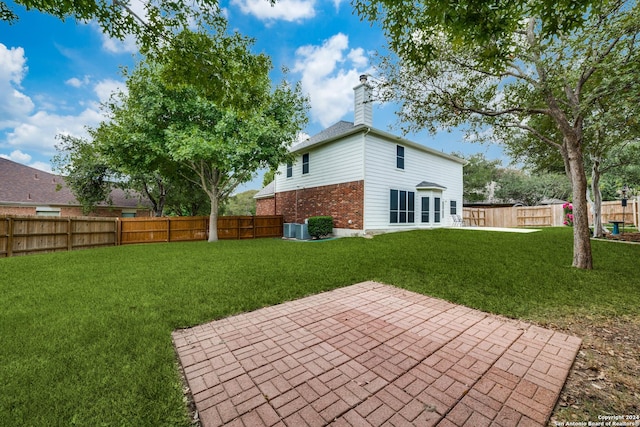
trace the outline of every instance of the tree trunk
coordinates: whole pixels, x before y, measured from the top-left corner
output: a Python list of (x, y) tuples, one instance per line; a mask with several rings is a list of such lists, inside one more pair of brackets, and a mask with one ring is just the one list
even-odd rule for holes
[(600, 166), (600, 158), (593, 158), (592, 175), (592, 192), (594, 200), (593, 203), (593, 224), (594, 228), (593, 233), (593, 237), (600, 238), (604, 236), (604, 230), (602, 224), (602, 196), (599, 185), (600, 175), (601, 177)]
[(210, 194), (210, 198), (211, 208), (209, 220), (209, 233), (208, 242), (214, 242), (218, 241), (218, 231), (217, 227), (218, 211), (218, 204), (219, 206), (218, 200), (217, 191), (214, 190), (214, 194)]
[(587, 182), (582, 155), (578, 141), (573, 141), (565, 137), (565, 140), (568, 170), (572, 185), (573, 208), (574, 220), (573, 235), (574, 239), (573, 248), (573, 262), (571, 266), (582, 269), (592, 269), (593, 265), (588, 217), (588, 206), (586, 198)]

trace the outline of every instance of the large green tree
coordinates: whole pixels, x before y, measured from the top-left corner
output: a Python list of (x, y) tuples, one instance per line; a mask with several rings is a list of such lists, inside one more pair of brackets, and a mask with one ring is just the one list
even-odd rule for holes
[(506, 169), (500, 172), (500, 176), (496, 182), (495, 198), (507, 203), (517, 203), (526, 206), (533, 206), (540, 205), (542, 201), (554, 199), (566, 200), (571, 192), (571, 188), (566, 176), (552, 173), (536, 174), (531, 174), (521, 170)]
[(58, 152), (53, 159), (53, 166), (64, 178), (67, 185), (82, 207), (83, 214), (89, 214), (101, 203), (111, 204), (111, 191), (114, 185), (109, 167), (90, 140), (65, 134), (57, 135), (59, 142), (56, 147)]
[(467, 162), (463, 169), (463, 194), (465, 202), (474, 202), (487, 201), (489, 194), (488, 190), (491, 184), (498, 179), (501, 164), (501, 160), (487, 160), (483, 153), (477, 153), (472, 155), (466, 156), (460, 153), (451, 153), (457, 156), (465, 159)]
[[(571, 183), (575, 217), (573, 266), (585, 269), (593, 268), (586, 198), (587, 183), (584, 164), (585, 119), (595, 113), (601, 93), (605, 92), (627, 104), (640, 93), (640, 63), (638, 35), (640, 18), (640, 9), (634, 1), (604, 1), (599, 8), (584, 14), (582, 23), (569, 32), (559, 31), (553, 38), (543, 31), (548, 26), (544, 15), (518, 14), (519, 26), (487, 42), (503, 52), (503, 44), (510, 47), (495, 61), (487, 60), (486, 47), (471, 43), (460, 43), (445, 23), (426, 29), (411, 27), (412, 38), (395, 49), (400, 59), (389, 57), (381, 59), (380, 66), (384, 79), (379, 88), (379, 96), (385, 100), (401, 102), (400, 118), (410, 130), (465, 126), (468, 133), (478, 139), (496, 140), (508, 144), (515, 133), (530, 133), (545, 144), (548, 150), (559, 152)], [(536, 118), (545, 115), (553, 125), (554, 132), (550, 133), (535, 127)], [(425, 55), (419, 56), (421, 47), (425, 48)]]
[[(166, 155), (192, 184), (207, 195), (210, 203), (210, 241), (217, 241), (217, 217), (220, 206), (240, 184), (251, 179), (259, 168), (274, 167), (289, 157), (288, 147), (307, 120), (307, 103), (298, 86), (291, 86), (285, 81), (273, 88), (270, 80), (271, 62), (265, 55), (250, 53), (251, 40), (236, 34), (218, 34), (214, 36), (186, 30), (173, 40), (163, 53), (163, 63), (152, 61), (143, 62), (127, 76), (128, 94), (122, 94), (110, 103), (111, 119), (99, 128), (95, 136), (106, 145), (113, 144), (128, 148), (131, 157), (150, 152), (157, 156)], [(192, 69), (185, 73), (177, 72), (186, 56), (185, 45), (200, 51), (189, 51)], [(211, 58), (223, 59), (212, 64)]]

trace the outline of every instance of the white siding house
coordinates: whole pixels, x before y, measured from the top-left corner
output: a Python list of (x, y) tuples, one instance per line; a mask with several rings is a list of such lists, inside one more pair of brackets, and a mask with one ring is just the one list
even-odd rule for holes
[(281, 165), (273, 183), (256, 194), (258, 214), (282, 214), (285, 222), (302, 223), (310, 216), (331, 215), (334, 219), (334, 233), (338, 235), (359, 235), (370, 233), (448, 226), (453, 224), (453, 215), (462, 215), (464, 160), (429, 148), (425, 146), (372, 127), (372, 110), (366, 76), (362, 76), (360, 84), (355, 87), (355, 123), (341, 121), (292, 148), (296, 160), (288, 165)]

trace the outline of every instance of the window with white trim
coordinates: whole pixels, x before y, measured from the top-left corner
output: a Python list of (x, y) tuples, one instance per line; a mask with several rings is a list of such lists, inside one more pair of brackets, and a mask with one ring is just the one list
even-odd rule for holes
[(302, 174), (308, 174), (309, 172), (309, 153), (305, 153), (302, 157)]
[(426, 196), (425, 197), (421, 197), (421, 222), (425, 223), (429, 223), (430, 209), (430, 197)]
[(288, 162), (286, 166), (286, 177), (289, 178), (293, 176), (293, 164), (292, 162)]
[(394, 224), (411, 223), (415, 223), (415, 193), (411, 191), (397, 190), (392, 189), (390, 192), (390, 223)]
[(399, 169), (404, 169), (405, 167), (405, 147), (401, 146), (402, 145), (397, 145), (396, 148), (396, 167)]

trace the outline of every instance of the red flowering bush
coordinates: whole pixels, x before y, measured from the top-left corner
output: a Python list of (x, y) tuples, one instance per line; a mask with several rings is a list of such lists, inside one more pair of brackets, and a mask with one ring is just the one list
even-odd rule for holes
[(572, 203), (566, 203), (562, 205), (564, 214), (563, 215), (564, 219), (563, 224), (569, 226), (573, 226), (574, 222), (573, 208), (571, 204)]

